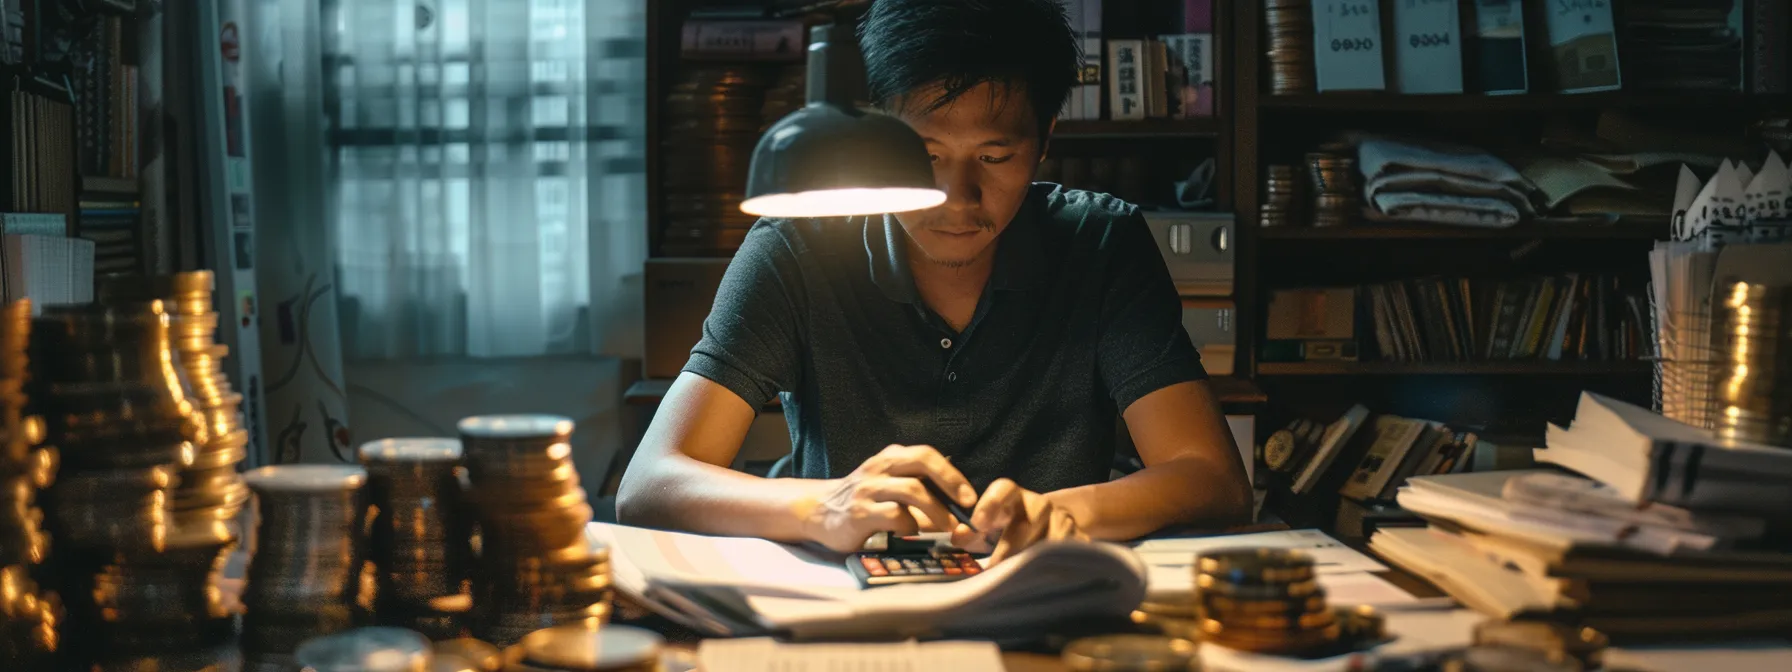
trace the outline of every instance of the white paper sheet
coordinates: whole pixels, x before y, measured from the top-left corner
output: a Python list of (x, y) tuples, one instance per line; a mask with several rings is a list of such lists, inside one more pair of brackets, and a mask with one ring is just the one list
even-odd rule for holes
[(859, 644), (785, 644), (768, 638), (706, 639), (698, 646), (699, 668), (707, 672), (934, 672), (952, 670), (1000, 672), (1003, 668), (998, 648), (991, 642), (954, 641)]
[(1409, 669), (1413, 662), (1427, 659), (1440, 653), (1470, 645), (1473, 627), (1487, 617), (1466, 609), (1386, 612), (1386, 630), (1394, 640), (1372, 650), (1316, 660), (1304, 660), (1231, 650), (1216, 646), (1203, 646), (1200, 650), (1201, 668), (1207, 672), (1343, 672), (1375, 668), (1378, 661), (1405, 661), (1407, 665), (1393, 664), (1393, 669)]
[(1645, 672), (1708, 672), (1719, 670), (1726, 672), (1781, 672), (1792, 669), (1792, 642), (1783, 639), (1751, 642), (1725, 642), (1706, 645), (1687, 645), (1652, 647), (1611, 647), (1604, 652), (1604, 662), (1608, 668), (1634, 670)]
[(1192, 567), (1196, 554), (1216, 549), (1238, 547), (1259, 547), (1301, 550), (1313, 555), (1317, 571), (1321, 573), (1336, 573), (1385, 571), (1387, 567), (1319, 530), (1303, 529), (1236, 535), (1155, 539), (1137, 543), (1133, 547), (1150, 566), (1175, 566)]

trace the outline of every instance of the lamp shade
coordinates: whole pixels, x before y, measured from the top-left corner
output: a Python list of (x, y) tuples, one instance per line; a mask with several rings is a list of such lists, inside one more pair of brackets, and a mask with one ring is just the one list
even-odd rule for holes
[(742, 212), (765, 217), (821, 217), (865, 215), (907, 211), (935, 207), (945, 201), (945, 194), (935, 187), (930, 159), (922, 139), (904, 122), (888, 115), (824, 101), (813, 101), (780, 120), (763, 134), (754, 150)]

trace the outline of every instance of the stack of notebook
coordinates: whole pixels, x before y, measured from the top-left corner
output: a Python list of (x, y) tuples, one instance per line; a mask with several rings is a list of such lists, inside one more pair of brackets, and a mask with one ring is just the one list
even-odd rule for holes
[(1616, 400), (1584, 392), (1572, 428), (1550, 427), (1548, 448), (1536, 450), (1537, 460), (1574, 470), (1527, 470), (1415, 477), (1396, 497), (1400, 506), (1425, 518), (1430, 527), (1378, 530), (1369, 547), (1389, 561), (1429, 579), (1463, 603), (1495, 617), (1564, 620), (1599, 629), (1617, 641), (1784, 632), (1792, 627), (1792, 553), (1786, 552), (1785, 524), (1792, 513), (1792, 449), (1722, 442), (1706, 432)]

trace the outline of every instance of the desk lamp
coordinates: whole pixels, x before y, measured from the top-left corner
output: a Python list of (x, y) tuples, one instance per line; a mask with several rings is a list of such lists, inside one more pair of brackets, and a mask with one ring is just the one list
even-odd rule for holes
[(836, 23), (813, 27), (808, 54), (805, 106), (779, 120), (758, 140), (752, 160), (742, 212), (763, 217), (840, 217), (910, 211), (938, 206), (946, 195), (935, 187), (930, 160), (923, 141), (907, 124), (891, 116), (856, 108), (846, 84), (847, 40), (853, 39), (851, 30)]

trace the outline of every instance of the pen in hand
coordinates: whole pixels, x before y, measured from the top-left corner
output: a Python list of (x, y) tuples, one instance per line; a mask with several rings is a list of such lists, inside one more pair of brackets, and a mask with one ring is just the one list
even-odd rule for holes
[(963, 524), (973, 532), (981, 532), (971, 522), (971, 513), (944, 492), (931, 478), (924, 477), (919, 479), (932, 497), (941, 502), (948, 511), (958, 522)]

